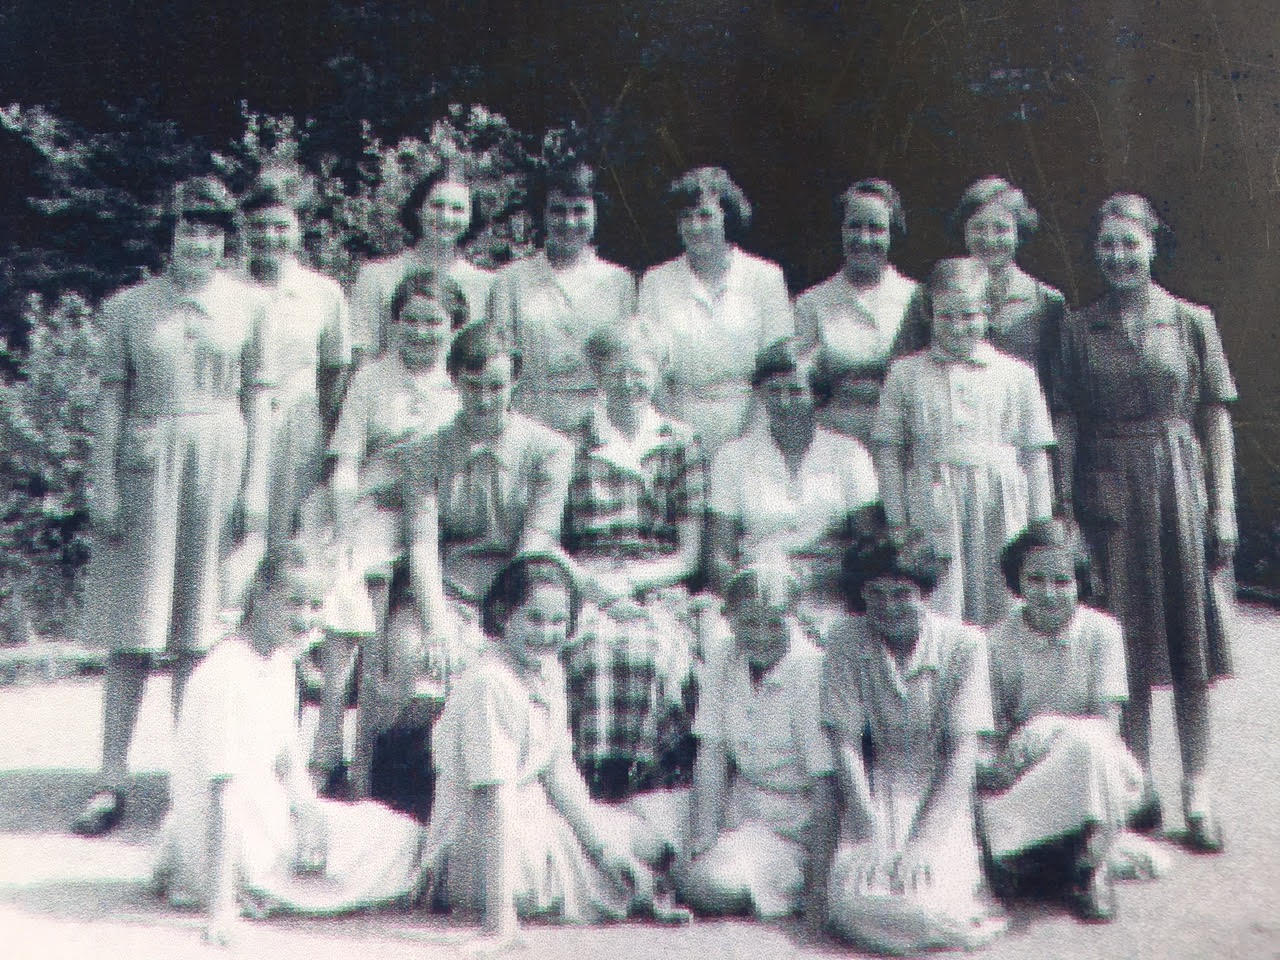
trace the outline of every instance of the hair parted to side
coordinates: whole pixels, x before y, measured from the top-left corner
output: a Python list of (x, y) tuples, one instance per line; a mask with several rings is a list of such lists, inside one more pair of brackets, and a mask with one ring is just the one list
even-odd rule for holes
[(854, 542), (845, 552), (842, 565), (843, 592), (848, 609), (857, 613), (865, 612), (864, 587), (872, 581), (883, 578), (906, 580), (915, 584), (925, 596), (932, 593), (946, 569), (947, 561), (939, 556), (928, 536), (916, 527), (893, 531), (881, 524), (855, 538)]
[(899, 192), (889, 181), (879, 178), (865, 178), (852, 183), (837, 199), (838, 212), (842, 221), (848, 212), (849, 205), (859, 197), (871, 197), (883, 201), (889, 209), (890, 219), (890, 245), (905, 237), (907, 230), (904, 207)]
[(982, 207), (994, 202), (1005, 208), (1012, 214), (1016, 226), (1019, 245), (1023, 243), (1038, 230), (1040, 219), (1036, 210), (1030, 205), (1022, 191), (1007, 180), (998, 176), (987, 176), (973, 183), (963, 193), (951, 217), (950, 228), (957, 239), (963, 241), (965, 228), (971, 217)]
[(1003, 576), (1012, 593), (1017, 596), (1021, 596), (1020, 579), (1023, 565), (1028, 555), (1036, 549), (1060, 549), (1068, 552), (1072, 559), (1081, 599), (1087, 599), (1090, 582), (1091, 561), (1078, 526), (1073, 521), (1060, 516), (1049, 519), (1034, 520), (1004, 547), (1000, 557)]
[(752, 208), (744, 192), (723, 167), (705, 166), (688, 171), (670, 184), (667, 194), (668, 202), (677, 216), (708, 201), (716, 201), (724, 212), (726, 238), (734, 243), (741, 238), (751, 224)]
[(521, 351), (512, 345), (485, 320), (475, 320), (469, 322), (457, 331), (446, 357), (446, 372), (455, 381), (462, 373), (479, 374), (491, 361), (505, 356), (510, 359), (512, 380), (519, 379), (522, 363)]
[(568, 593), (570, 613), (568, 633), (573, 635), (582, 603), (581, 595), (568, 564), (562, 556), (551, 552), (533, 552), (518, 555), (500, 571), (487, 592), (481, 604), (482, 626), (488, 636), (500, 640), (505, 634), (506, 625), (512, 613), (527, 601), (537, 586), (548, 585), (562, 588)]
[(638, 359), (657, 367), (659, 363), (650, 337), (646, 335), (644, 323), (637, 317), (619, 326), (598, 327), (588, 336), (583, 349), (588, 366), (594, 378), (599, 381), (610, 364), (627, 359)]
[(415, 268), (406, 274), (396, 287), (391, 301), (390, 314), (393, 323), (399, 322), (402, 312), (409, 301), (416, 296), (438, 301), (444, 308), (450, 319), (450, 328), (457, 331), (470, 321), (469, 308), (461, 287), (448, 275), (431, 268)]
[(1130, 192), (1118, 192), (1106, 199), (1099, 207), (1091, 220), (1090, 235), (1095, 242), (1099, 234), (1103, 221), (1110, 217), (1117, 217), (1135, 222), (1152, 237), (1156, 260), (1166, 264), (1172, 259), (1176, 242), (1172, 229), (1157, 213), (1151, 201), (1145, 196)]
[(545, 229), (545, 212), (552, 193), (558, 193), (567, 198), (587, 197), (593, 200), (599, 208), (604, 206), (605, 198), (598, 186), (597, 172), (593, 166), (582, 160), (573, 160), (566, 162), (558, 162), (541, 169), (530, 178), (527, 201), (527, 207), (535, 228), (541, 231)]
[[(423, 238), (423, 229), (421, 221), (421, 210), (432, 190), (440, 183), (455, 182), (471, 187), (460, 158), (450, 157), (441, 162), (439, 166), (418, 180), (401, 205), (398, 214), (398, 222), (407, 233), (411, 244), (416, 244)], [(465, 243), (475, 230), (473, 213), (473, 224), (459, 241), (460, 244)]]

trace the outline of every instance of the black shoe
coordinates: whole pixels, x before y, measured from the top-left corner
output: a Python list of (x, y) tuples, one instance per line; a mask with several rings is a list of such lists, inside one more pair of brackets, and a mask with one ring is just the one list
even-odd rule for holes
[(104, 789), (97, 792), (89, 799), (79, 816), (73, 822), (71, 828), (76, 834), (87, 836), (100, 836), (110, 831), (121, 821), (125, 808), (125, 800), (121, 791), (113, 789)]
[(1128, 820), (1128, 825), (1131, 830), (1142, 833), (1153, 833), (1159, 830), (1163, 824), (1163, 818), (1160, 800), (1153, 783), (1148, 781), (1145, 786), (1140, 804)]
[(1223, 852), (1225, 844), (1221, 823), (1214, 812), (1207, 781), (1201, 779), (1197, 781), (1183, 781), (1183, 807), (1187, 831), (1186, 842), (1187, 847), (1195, 852), (1215, 854)]

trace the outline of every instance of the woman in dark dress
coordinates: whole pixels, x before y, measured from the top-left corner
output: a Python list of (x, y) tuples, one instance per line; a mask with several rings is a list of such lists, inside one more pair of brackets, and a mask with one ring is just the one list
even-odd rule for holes
[(1066, 319), (1054, 366), (1052, 391), (1063, 428), (1064, 466), (1074, 465), (1074, 508), (1100, 568), (1099, 584), (1107, 609), (1120, 620), (1126, 637), (1130, 696), (1123, 723), (1124, 740), (1147, 771), (1147, 810), (1156, 817), (1159, 809), (1150, 778), (1150, 706), (1152, 686), (1172, 684), (1183, 771), (1183, 801), (1190, 843), (1201, 850), (1220, 851), (1223, 834), (1213, 807), (1209, 770), (1209, 685), (1230, 670), (1214, 576), (1229, 565), (1236, 542), (1233, 433), (1226, 405), (1237, 397), (1214, 318), (1208, 309), (1179, 299), (1152, 281), (1151, 266), (1162, 225), (1145, 197), (1117, 193), (1097, 213), (1094, 252), (1107, 289), (1102, 298)]

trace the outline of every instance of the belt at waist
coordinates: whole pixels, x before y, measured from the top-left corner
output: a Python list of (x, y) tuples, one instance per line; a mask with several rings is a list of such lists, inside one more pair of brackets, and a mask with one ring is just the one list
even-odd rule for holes
[(913, 452), (914, 460), (921, 466), (931, 465), (950, 466), (999, 466), (1016, 465), (1019, 451), (1014, 445), (985, 442), (973, 442), (921, 447)]
[(1155, 437), (1170, 435), (1187, 435), (1193, 433), (1191, 423), (1186, 418), (1176, 417), (1152, 417), (1126, 420), (1086, 421), (1080, 424), (1080, 435), (1083, 442), (1099, 440), (1124, 440), (1132, 438)]

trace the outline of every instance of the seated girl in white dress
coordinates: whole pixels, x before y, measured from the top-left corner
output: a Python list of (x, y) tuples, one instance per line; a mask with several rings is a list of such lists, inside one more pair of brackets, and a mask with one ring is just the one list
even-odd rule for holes
[[(433, 732), (433, 755), (437, 771), (436, 797), (427, 839), (428, 868), (435, 900), (449, 907), (480, 912), (485, 931), (495, 939), (485, 947), (500, 948), (515, 940), (519, 918), (549, 916), (566, 922), (587, 923), (624, 918), (635, 908), (652, 908), (654, 878), (632, 851), (627, 827), (608, 808), (591, 802), (584, 779), (573, 763), (563, 672), (558, 659), (575, 627), (581, 600), (562, 559), (548, 554), (523, 554), (503, 569), (491, 585), (482, 607), (483, 625), (492, 643), (454, 683)], [(656, 909), (661, 918), (680, 914)]]
[(1004, 925), (985, 893), (974, 821), (974, 776), (979, 734), (992, 726), (984, 639), (980, 631), (931, 613), (925, 600), (939, 580), (943, 564), (922, 532), (910, 530), (891, 536), (883, 531), (860, 538), (846, 556), (845, 579), (849, 607), (858, 613), (836, 622), (826, 645), (826, 662), (821, 684), (821, 717), (831, 736), (841, 798), (840, 838), (827, 883), (827, 921), (835, 934), (872, 950), (910, 954), (931, 948), (980, 946), (999, 934)]
[[(1074, 529), (1062, 520), (1035, 523), (1004, 549), (1004, 568), (1010, 586), (1022, 600), (990, 634), (989, 653), (998, 755), (980, 766), (980, 782), (995, 790), (982, 798), (983, 828), (998, 878), (1015, 888), (1033, 872), (1040, 887), (1049, 872), (1054, 886), (1067, 886), (1084, 918), (1109, 921), (1116, 911), (1109, 864), (1118, 842), (1131, 856), (1142, 847), (1137, 838), (1122, 833), (1127, 818), (1142, 804), (1143, 772), (1119, 736), (1120, 709), (1128, 694), (1124, 644), (1119, 623), (1108, 614), (1078, 604), (1078, 591), (1088, 561)], [(1160, 869), (1148, 857), (1148, 873)]]
[(193, 671), (175, 729), (173, 767), (170, 777), (170, 808), (162, 829), (156, 872), (157, 885), (175, 905), (198, 906), (208, 911), (207, 940), (226, 945), (242, 914), (260, 916), (277, 911), (327, 915), (407, 899), (415, 893), (421, 872), (421, 830), (416, 822), (374, 802), (350, 804), (319, 799), (306, 772), (307, 751), (299, 736), (295, 663), (319, 619), (328, 578), (302, 562), (290, 543), (286, 557), (264, 561), (251, 588), (243, 633), (223, 638)]
[(729, 580), (724, 589), (734, 648), (707, 666), (694, 723), (699, 745), (695, 762), (689, 839), (676, 872), (677, 888), (684, 902), (702, 914), (750, 913), (769, 920), (809, 909), (804, 892), (822, 890), (820, 868), (829, 854), (821, 845), (835, 815), (832, 752), (818, 719), (818, 684), (822, 671), (822, 655), (792, 614), (798, 583), (786, 567), (750, 567)]

